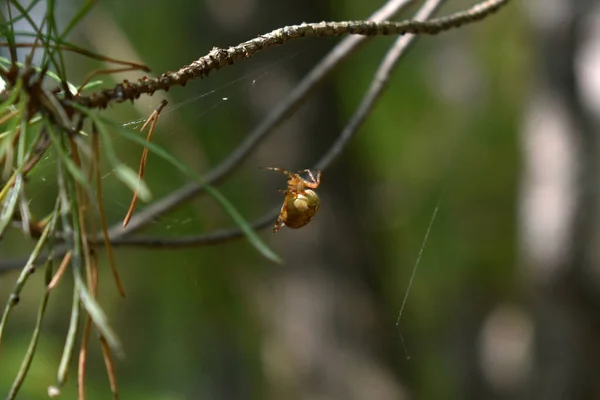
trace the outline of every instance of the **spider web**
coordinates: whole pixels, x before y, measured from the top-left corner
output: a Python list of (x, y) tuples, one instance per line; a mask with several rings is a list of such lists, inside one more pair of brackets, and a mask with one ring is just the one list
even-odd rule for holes
[[(168, 120), (171, 115), (175, 115), (185, 109), (201, 108), (190, 118), (194, 124), (199, 125), (203, 119), (221, 108), (231, 107), (228, 104), (244, 96), (249, 92), (254, 93), (261, 90), (261, 83), (275, 68), (279, 68), (292, 60), (301, 53), (297, 52), (289, 56), (267, 65), (256, 69), (252, 72), (228, 82), (208, 91), (192, 96), (187, 99), (168, 106), (162, 111), (157, 126), (157, 131), (153, 137), (152, 142), (163, 147), (168, 146), (169, 142), (177, 138), (180, 132), (168, 128)], [(54, 155), (48, 152), (40, 161), (32, 172), (33, 180), (41, 181), (28, 189), (28, 199), (33, 203), (45, 196), (55, 188), (55, 184), (49, 181), (47, 176), (53, 176), (56, 163)], [(107, 214), (115, 216), (126, 214), (131, 198), (131, 193), (123, 190), (124, 196), (118, 199), (105, 189), (103, 195), (103, 203)], [(182, 218), (165, 215), (153, 220), (149, 224), (159, 224), (167, 230), (197, 222), (196, 217), (191, 217)], [(135, 131), (143, 137), (146, 132), (140, 134), (139, 130), (148, 117), (144, 116), (139, 118), (124, 122), (120, 125)], [(103, 172), (101, 179), (104, 185), (109, 182), (116, 185), (122, 185), (114, 176), (115, 168)], [(127, 140), (117, 134), (112, 134), (113, 145), (117, 149), (128, 144)], [(138, 146), (139, 150), (133, 156), (133, 162), (126, 162), (136, 172), (141, 150)], [(150, 188), (153, 193), (158, 192), (169, 193), (169, 188), (156, 188)], [(150, 153), (150, 170), (152, 163), (161, 160)], [(142, 203), (137, 210), (144, 208)], [(148, 179), (151, 171), (144, 178)], [(181, 174), (177, 171), (173, 170), (175, 174)], [(111, 220), (109, 225), (117, 221)], [(155, 199), (160, 196), (153, 195)]]

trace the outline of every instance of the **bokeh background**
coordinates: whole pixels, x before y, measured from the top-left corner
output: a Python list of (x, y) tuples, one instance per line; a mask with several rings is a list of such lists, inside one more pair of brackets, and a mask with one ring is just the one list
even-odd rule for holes
[[(314, 221), (302, 229), (260, 233), (285, 260), (284, 266), (268, 262), (244, 241), (190, 249), (118, 248), (115, 252), (128, 297), (119, 298), (103, 254), (100, 300), (123, 341), (127, 356), (116, 363), (121, 399), (349, 399), (600, 399), (597, 375), (600, 345), (600, 298), (598, 232), (597, 118), (600, 112), (600, 13), (595, 2), (579, 0), (534, 0), (514, 3), (483, 22), (433, 37), (422, 37), (401, 60), (382, 99), (343, 154), (324, 174), (321, 187), (322, 207)], [(364, 19), (384, 3), (358, 0), (226, 0), (153, 2), (108, 0), (98, 3), (70, 39), (110, 57), (143, 62), (156, 74), (185, 65), (217, 46), (233, 45), (275, 28), (307, 21)], [(147, 117), (163, 97), (171, 104), (161, 118), (154, 140), (200, 173), (222, 161), (339, 39), (306, 39), (263, 53), (186, 86), (106, 110), (106, 116), (124, 123)], [(276, 189), (285, 186), (282, 176), (258, 168), (274, 165), (295, 170), (312, 166), (332, 144), (354, 112), (392, 38), (375, 38), (350, 58), (285, 124), (281, 125), (219, 189), (252, 221), (282, 201)], [(47, 386), (53, 385), (68, 323), (72, 283), (65, 279), (51, 298), (38, 353), (19, 399), (45, 398)], [(35, 274), (11, 319), (0, 353), (0, 393), (7, 393), (28, 343), (42, 289), (42, 274)], [(142, 233), (173, 237), (205, 232), (233, 224), (210, 198), (202, 196), (152, 224)], [(186, 183), (188, 178), (151, 153), (145, 177), (157, 200)], [(126, 214), (130, 192), (107, 170), (103, 180), (105, 206), (112, 224)], [(106, 399), (110, 393), (99, 348), (92, 344), (87, 384), (88, 399)], [(28, 194), (40, 212), (52, 206), (56, 190), (51, 168), (40, 168)], [(15, 230), (0, 245), (1, 260), (24, 257), (32, 245)], [(78, 82), (91, 70), (107, 67), (69, 54), (67, 59), (72, 80)], [(136, 169), (141, 149), (114, 134), (120, 157)], [(8, 297), (18, 271), (0, 275), (0, 298)], [(61, 1), (59, 17), (67, 22), (81, 2)], [(438, 15), (469, 7), (472, 1), (447, 1)], [(418, 256), (420, 261), (399, 325), (398, 316)], [(75, 397), (75, 367), (63, 398)], [(103, 77), (107, 86), (140, 73)], [(409, 18), (420, 2), (414, 2), (399, 18)], [(436, 215), (426, 245), (422, 246), (434, 211)]]

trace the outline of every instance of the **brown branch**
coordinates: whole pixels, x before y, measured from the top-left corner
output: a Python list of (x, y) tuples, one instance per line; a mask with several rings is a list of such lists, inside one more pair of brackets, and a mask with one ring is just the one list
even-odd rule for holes
[(307, 23), (281, 28), (229, 48), (214, 48), (206, 55), (175, 72), (165, 73), (156, 78), (143, 77), (136, 82), (126, 82), (118, 84), (112, 89), (104, 90), (89, 96), (80, 96), (75, 100), (81, 105), (91, 108), (106, 108), (110, 102), (122, 102), (139, 98), (143, 94), (151, 95), (158, 90), (168, 90), (173, 86), (185, 86), (189, 81), (199, 77), (203, 77), (226, 66), (251, 57), (258, 52), (279, 46), (293, 40), (309, 37), (337, 37), (351, 34), (356, 35), (373, 36), (415, 34), (427, 34), (432, 35), (478, 21), (495, 12), (510, 0), (486, 0), (474, 6), (467, 10), (425, 22), (413, 20), (399, 22), (387, 21), (358, 21)]
[[(129, 246), (153, 248), (159, 249), (162, 248), (175, 248), (192, 247), (204, 245), (215, 245), (220, 244), (245, 237), (245, 233), (236, 227), (215, 230), (204, 234), (192, 235), (181, 237), (158, 237), (144, 236), (124, 237), (111, 239), (111, 246)], [(250, 224), (254, 230), (259, 230), (264, 229), (271, 226), (282, 208), (278, 206)]]
[[(139, 184), (143, 181), (147, 160), (149, 150), (146, 146), (143, 150), (138, 173), (138, 188), (134, 191), (131, 203), (122, 225), (125, 228), (128, 224), (132, 216), (136, 206), (139, 194)], [(150, 124), (151, 124), (146, 140), (149, 144), (151, 140), (160, 114), (167, 104), (167, 101), (163, 99), (139, 130), (142, 131)]]
[[(120, 65), (124, 65), (128, 67), (128, 70), (140, 70), (145, 72), (149, 72), (151, 71), (149, 67), (145, 65), (128, 61), (120, 60), (96, 54), (87, 50), (64, 44), (55, 43), (55, 44), (49, 47), (64, 51), (73, 52), (92, 59)], [(37, 45), (35, 43), (0, 43), (0, 47), (21, 48), (30, 48), (35, 49)], [(35, 40), (38, 40), (40, 36), (38, 35)]]

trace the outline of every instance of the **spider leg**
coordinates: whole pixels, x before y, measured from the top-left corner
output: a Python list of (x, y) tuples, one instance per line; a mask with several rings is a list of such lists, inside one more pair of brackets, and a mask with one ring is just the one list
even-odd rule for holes
[(287, 217), (287, 198), (286, 198), (281, 208), (281, 210), (273, 227), (273, 233), (275, 233), (280, 230), (283, 226), (285, 226), (284, 218)]
[(282, 173), (289, 177), (293, 176), (293, 174), (289, 171), (288, 170), (276, 167), (262, 167), (262, 169), (270, 170)]
[(275, 233), (279, 231), (285, 225), (281, 219), (282, 218), (278, 217), (273, 227), (273, 233)]
[[(306, 170), (298, 171), (296, 175), (300, 176), (303, 182), (306, 187), (310, 188), (315, 189), (320, 185), (321, 176), (321, 172), (322, 171), (318, 170), (304, 169)], [(304, 178), (306, 177), (301, 177), (304, 174), (305, 174), (308, 179)], [(316, 171), (316, 177), (315, 175), (314, 171), (315, 173)]]

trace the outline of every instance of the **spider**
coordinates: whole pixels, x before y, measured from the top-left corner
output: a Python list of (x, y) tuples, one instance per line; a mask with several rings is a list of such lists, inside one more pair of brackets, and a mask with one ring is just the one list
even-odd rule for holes
[(265, 169), (276, 171), (284, 174), (288, 177), (287, 190), (278, 190), (285, 195), (285, 198), (280, 213), (273, 227), (273, 232), (277, 232), (284, 226), (295, 229), (301, 228), (310, 222), (318, 210), (320, 203), (319, 197), (315, 191), (310, 189), (315, 189), (320, 185), (321, 171), (307, 169), (293, 173), (287, 170), (275, 167), (265, 167)]

